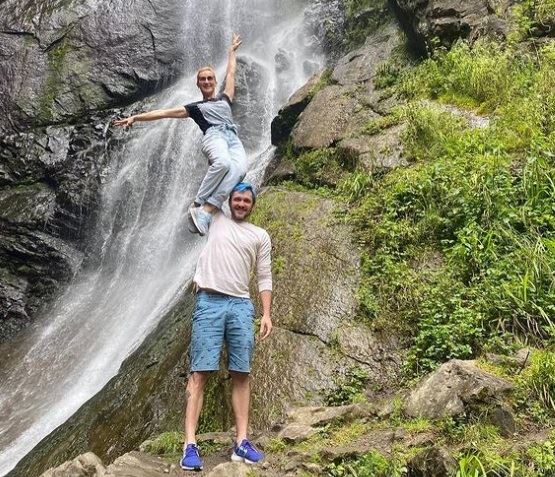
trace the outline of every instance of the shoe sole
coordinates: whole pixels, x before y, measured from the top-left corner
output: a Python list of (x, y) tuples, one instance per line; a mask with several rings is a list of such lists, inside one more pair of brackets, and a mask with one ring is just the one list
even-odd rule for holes
[(252, 461), (245, 458), (239, 456), (234, 453), (231, 456), (231, 461), (236, 462), (240, 462), (251, 465), (251, 464), (255, 464), (261, 461)]
[(194, 206), (192, 206), (189, 208), (189, 212), (191, 219), (197, 230), (197, 232), (200, 236), (204, 236), (205, 234), (201, 232), (198, 224), (196, 220), (196, 216), (194, 212), (193, 213)]
[(187, 227), (190, 233), (197, 234), (199, 234), (199, 232), (198, 228), (197, 228), (192, 216), (191, 210), (189, 208), (187, 216)]
[(191, 471), (202, 471), (203, 467), (202, 466), (198, 467), (190, 467), (184, 466), (180, 464), (181, 469)]

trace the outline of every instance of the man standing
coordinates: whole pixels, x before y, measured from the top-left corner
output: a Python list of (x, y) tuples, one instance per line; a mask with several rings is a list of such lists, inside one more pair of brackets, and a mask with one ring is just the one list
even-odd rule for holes
[(194, 203), (189, 209), (189, 231), (206, 235), (214, 214), (218, 212), (234, 186), (244, 178), (248, 167), (247, 159), (243, 146), (237, 135), (237, 128), (233, 120), (231, 107), (235, 93), (236, 51), (242, 43), (238, 35), (234, 33), (229, 50), (224, 89), (222, 93), (216, 94), (217, 84), (215, 70), (210, 66), (201, 67), (197, 72), (197, 86), (202, 94), (204, 100), (173, 108), (154, 110), (114, 121), (115, 126), (130, 127), (136, 122), (151, 121), (167, 118), (192, 118), (203, 132), (202, 150), (208, 159), (209, 167), (197, 193)]
[(192, 320), (192, 333), (190, 349), (191, 372), (186, 391), (185, 431), (186, 437), (181, 467), (186, 470), (201, 470), (203, 465), (196, 442), (196, 430), (202, 407), (204, 387), (210, 372), (219, 370), (220, 357), (223, 341), (227, 342), (228, 366), (232, 381), (232, 406), (235, 418), (236, 436), (231, 460), (249, 463), (259, 462), (264, 456), (248, 439), (247, 434), (250, 400), (250, 380), (249, 376), (254, 345), (254, 308), (249, 296), (249, 284), (252, 271), (256, 271), (258, 287), (263, 311), (260, 327), (260, 338), (264, 339), (269, 336), (272, 326), (270, 311), (272, 290), (271, 263), (271, 244), (268, 232), (246, 221), (256, 201), (255, 191), (250, 184), (242, 182), (233, 187), (229, 200), (231, 219), (220, 211), (214, 215), (207, 242), (199, 258), (194, 279), (197, 290), (196, 302)]

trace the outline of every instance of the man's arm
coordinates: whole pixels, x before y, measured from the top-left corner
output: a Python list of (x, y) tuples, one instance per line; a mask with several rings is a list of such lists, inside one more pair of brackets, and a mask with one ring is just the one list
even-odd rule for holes
[(236, 51), (242, 42), (237, 34), (233, 32), (232, 41), (228, 55), (228, 62), (226, 71), (224, 92), (228, 97), (233, 102), (235, 91), (235, 83), (236, 61)]
[(263, 341), (266, 338), (270, 335), (272, 328), (271, 312), (272, 290), (264, 290), (260, 292), (260, 299), (262, 304), (263, 314), (260, 325), (260, 336)]
[(122, 127), (131, 127), (136, 122), (152, 121), (167, 118), (185, 118), (189, 117), (187, 110), (183, 105), (175, 108), (164, 109), (160, 109), (138, 114), (119, 120), (114, 120), (112, 124)]

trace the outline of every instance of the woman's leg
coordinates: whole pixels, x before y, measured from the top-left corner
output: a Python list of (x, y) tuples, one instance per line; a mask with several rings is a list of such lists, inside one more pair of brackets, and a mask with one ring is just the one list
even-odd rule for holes
[(203, 153), (207, 156), (209, 163), (209, 167), (196, 195), (195, 202), (200, 205), (204, 205), (218, 188), (225, 176), (229, 173), (232, 164), (227, 139), (226, 141), (225, 132), (218, 130), (209, 130), (203, 139)]

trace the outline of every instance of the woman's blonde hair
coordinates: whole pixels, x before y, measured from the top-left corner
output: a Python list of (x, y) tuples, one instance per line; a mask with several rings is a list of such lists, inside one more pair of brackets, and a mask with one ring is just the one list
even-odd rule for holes
[(215, 69), (211, 66), (209, 65), (207, 65), (202, 67), (197, 70), (197, 74), (196, 76), (198, 81), (199, 76), (201, 72), (205, 71), (209, 71), (213, 73), (214, 79), (216, 79), (216, 73)]

